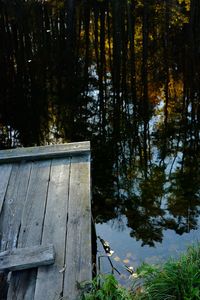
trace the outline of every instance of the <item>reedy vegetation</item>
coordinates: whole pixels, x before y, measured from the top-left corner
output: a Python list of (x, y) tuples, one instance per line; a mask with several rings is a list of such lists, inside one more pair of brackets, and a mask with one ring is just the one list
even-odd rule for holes
[[(138, 268), (137, 271), (138, 278), (134, 280), (132, 289), (128, 290), (120, 286), (113, 275), (100, 275), (95, 278), (92, 283), (90, 292), (85, 293), (83, 297), (84, 300), (94, 300), (92, 299), (101, 300), (145, 300), (200, 300), (200, 244), (189, 247), (186, 254), (182, 254), (178, 260), (170, 259), (164, 264), (161, 266), (156, 266), (145, 264)], [(141, 280), (141, 278), (143, 283), (141, 287)]]

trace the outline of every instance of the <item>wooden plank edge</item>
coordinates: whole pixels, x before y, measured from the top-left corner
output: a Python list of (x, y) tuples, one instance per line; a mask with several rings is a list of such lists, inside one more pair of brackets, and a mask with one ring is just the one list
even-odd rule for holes
[[(63, 145), (63, 151), (61, 146), (60, 148), (62, 149), (57, 150), (52, 146), (48, 146), (54, 148), (47, 148), (45, 145), (46, 152), (43, 151), (42, 147), (38, 147), (38, 151), (37, 153), (35, 152), (37, 147), (33, 147), (32, 146), (33, 150), (29, 150), (32, 148), (19, 148), (11, 150), (6, 150), (0, 151), (0, 163), (10, 163), (20, 161), (27, 161), (40, 160), (56, 158), (61, 158), (78, 155), (89, 155), (90, 153), (90, 146), (89, 141), (87, 144), (83, 144), (79, 143), (79, 147), (74, 147), (76, 148), (71, 147), (67, 149), (66, 147), (66, 150), (64, 146), (68, 144)], [(75, 144), (77, 143), (72, 143)]]
[(0, 271), (9, 271), (7, 270), (14, 271), (28, 269), (38, 267), (38, 266), (49, 265), (53, 264), (55, 260), (55, 252), (54, 248), (52, 244), (45, 246), (42, 245), (25, 248), (18, 248), (10, 250), (5, 251), (0, 253)]

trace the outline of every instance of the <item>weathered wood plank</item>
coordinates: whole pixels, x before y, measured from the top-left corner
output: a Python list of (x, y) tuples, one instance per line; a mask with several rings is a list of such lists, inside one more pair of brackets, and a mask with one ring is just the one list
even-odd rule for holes
[(4, 201), (7, 188), (11, 172), (12, 168), (12, 165), (10, 164), (4, 164), (0, 166), (0, 215), (1, 213)]
[[(46, 202), (49, 180), (50, 171), (50, 167), (51, 161), (47, 160), (47, 161), (36, 162), (32, 164), (32, 167), (29, 185), (23, 211), (21, 226), (18, 239), (18, 247), (30, 247), (36, 245), (40, 245), (42, 236), (42, 232), (44, 215), (46, 206)], [(34, 295), (36, 275), (37, 274), (36, 269), (34, 269), (27, 271), (13, 272), (11, 278), (7, 299), (9, 300), (13, 299), (18, 300), (32, 300)]]
[[(61, 145), (29, 148), (31, 153), (25, 153), (27, 149), (16, 149), (15, 156), (10, 155), (14, 160), (39, 160), (47, 158), (50, 152), (50, 157), (55, 157), (51, 152), (57, 149), (58, 154), (51, 164), (50, 160), (31, 162), (26, 162), (19, 164), (13, 164), (8, 186), (6, 188), (2, 212), (0, 215), (0, 247), (1, 251), (15, 247), (29, 247), (42, 244), (46, 245), (50, 243), (55, 244), (56, 252), (55, 264), (47, 267), (43, 266), (38, 269), (32, 269), (28, 271), (16, 271), (12, 273), (7, 300), (39, 300), (44, 299), (53, 300), (62, 298), (73, 300), (77, 298), (79, 294), (77, 283), (86, 280), (91, 279), (92, 272), (91, 257), (91, 226), (90, 222), (91, 218), (90, 195), (90, 166), (89, 143), (87, 142), (77, 144), (81, 144), (82, 150), (76, 148), (77, 143), (67, 144), (68, 150)], [(71, 156), (73, 157), (72, 162), (70, 167)], [(20, 156), (17, 150), (22, 151)], [(86, 145), (87, 149), (83, 149)]]
[(79, 291), (77, 287), (77, 282), (81, 282), (86, 280), (90, 280), (92, 275), (91, 252), (91, 225), (90, 223), (91, 219), (90, 196), (90, 155), (82, 157), (77, 157), (72, 159), (70, 177), (69, 201), (67, 231), (66, 250), (66, 267), (64, 279), (64, 288), (63, 295), (65, 299), (75, 300), (79, 295)]
[(3, 207), (2, 212), (0, 216), (0, 251), (4, 251), (16, 247), (18, 235), (21, 224), (21, 219), (23, 208), (25, 202), (31, 170), (32, 163), (22, 163), (20, 164), (13, 164), (12, 170), (7, 189)]
[(76, 143), (72, 143), (57, 145), (53, 145), (37, 147), (21, 148), (14, 149), (8, 150), (1, 150), (0, 153), (0, 163), (13, 162), (19, 161), (22, 160), (36, 160), (47, 159), (56, 158), (74, 155), (78, 155), (86, 153), (89, 153), (90, 149), (90, 142), (84, 142)]
[(55, 159), (52, 163), (46, 210), (43, 233), (42, 242), (44, 244), (53, 242), (55, 249), (56, 253), (56, 257), (54, 265), (47, 267), (40, 267), (38, 270), (35, 293), (34, 299), (37, 300), (50, 299), (48, 300), (58, 299), (62, 296), (63, 286), (63, 280), (64, 272), (62, 272), (65, 262), (65, 254), (66, 226), (67, 219), (68, 197), (69, 174), (70, 172), (70, 159)]
[(18, 270), (22, 270), (37, 267), (43, 265), (49, 265), (54, 263), (55, 259), (55, 253), (53, 245), (49, 245), (47, 246), (36, 246), (25, 248), (17, 248), (12, 250), (8, 250), (0, 253), (0, 271), (8, 270), (13, 271)]

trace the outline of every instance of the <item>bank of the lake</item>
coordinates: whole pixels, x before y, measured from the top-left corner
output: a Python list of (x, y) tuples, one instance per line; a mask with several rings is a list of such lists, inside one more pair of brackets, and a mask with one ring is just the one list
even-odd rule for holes
[(194, 246), (190, 246), (185, 254), (182, 254), (178, 260), (170, 259), (162, 265), (158, 266), (154, 265), (146, 264), (141, 265), (132, 275), (132, 289), (126, 289), (120, 286), (114, 276), (115, 275), (100, 275), (94, 279), (91, 285), (91, 291), (82, 296), (84, 300), (200, 300), (200, 244)]

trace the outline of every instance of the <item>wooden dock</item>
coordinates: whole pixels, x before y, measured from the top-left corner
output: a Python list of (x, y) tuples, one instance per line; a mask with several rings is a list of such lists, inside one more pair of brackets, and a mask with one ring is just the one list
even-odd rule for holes
[[(90, 183), (90, 142), (85, 142), (40, 147), (22, 148), (0, 151), (0, 252), (27, 248), (39, 245), (46, 246), (52, 243), (55, 251), (55, 264), (11, 272), (7, 297), (8, 300), (73, 300), (78, 299), (80, 294), (79, 283), (92, 278), (91, 250), (91, 218)], [(0, 258), (0, 270), (1, 268), (1, 256)]]

